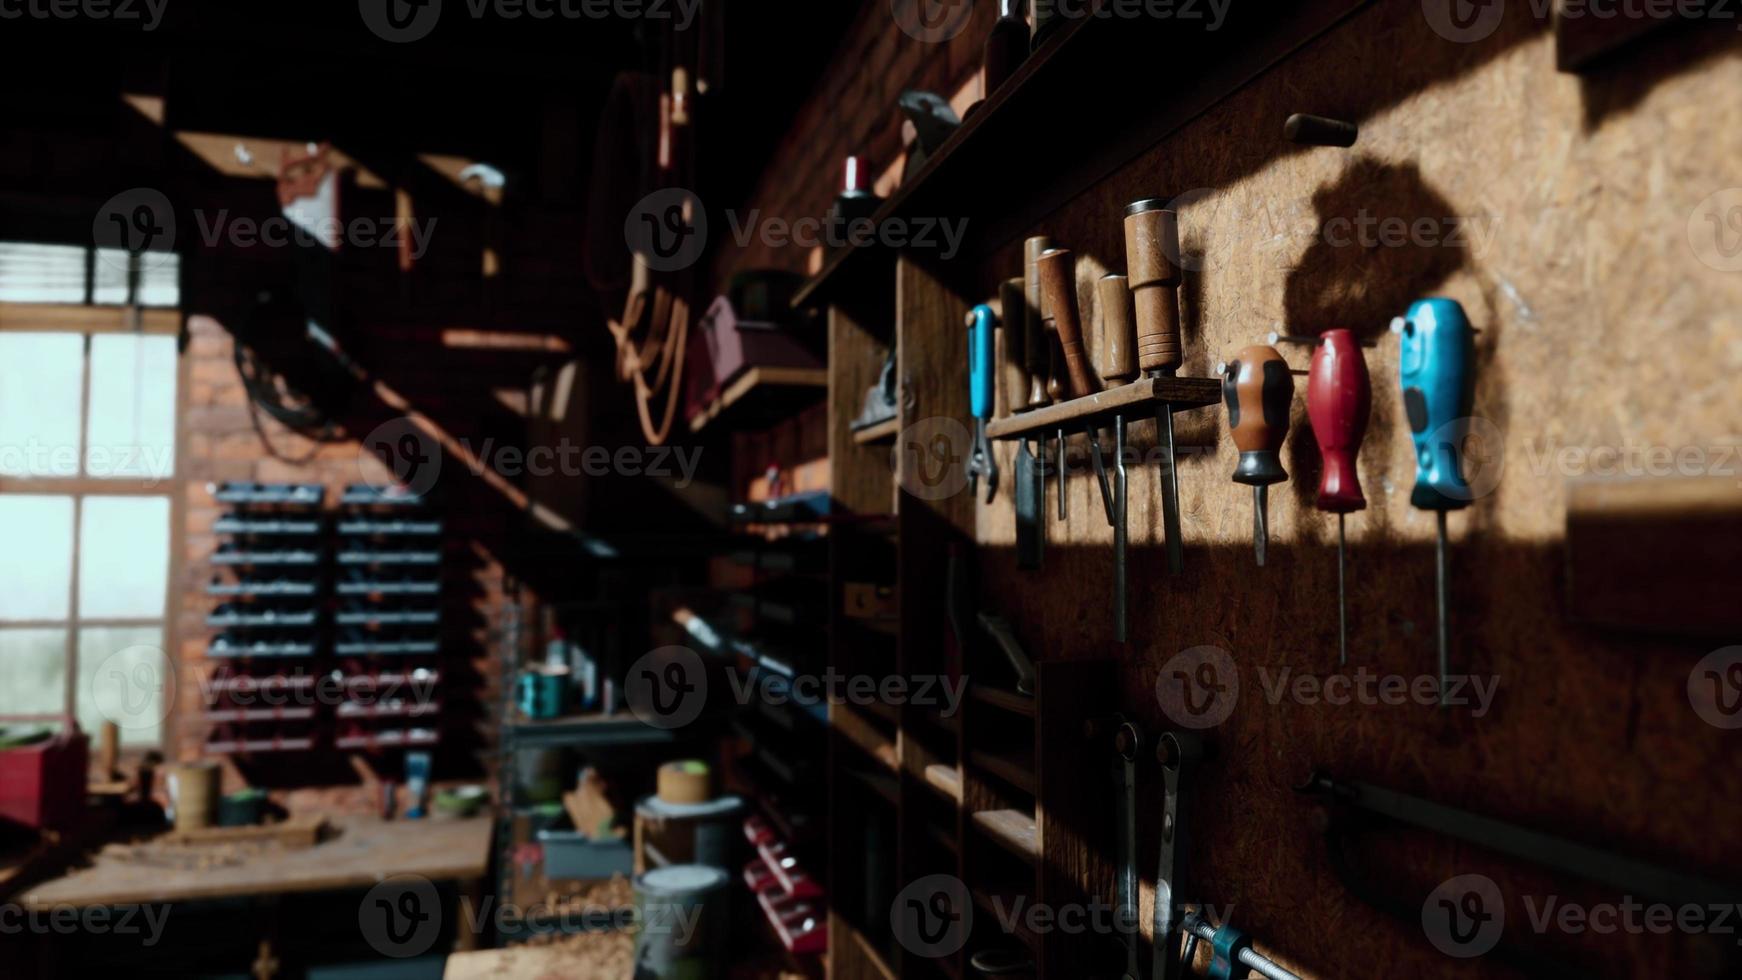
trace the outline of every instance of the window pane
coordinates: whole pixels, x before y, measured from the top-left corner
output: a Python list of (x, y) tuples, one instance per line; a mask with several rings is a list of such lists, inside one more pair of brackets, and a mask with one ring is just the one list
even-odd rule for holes
[(45, 620), (64, 619), (68, 616), (71, 579), (73, 499), (65, 496), (11, 495), (0, 495), (0, 553), (0, 620)]
[[(138, 305), (149, 307), (174, 307), (179, 305), (179, 254), (172, 252), (146, 251), (139, 256), (137, 291), (134, 298)], [(92, 302), (99, 305), (124, 305), (128, 303), (128, 278), (130, 255), (124, 248), (97, 248), (93, 268)]]
[(167, 478), (173, 476), (177, 354), (175, 337), (120, 334), (105, 334), (92, 337), (88, 436), (85, 457), (86, 475), (97, 478)]
[(77, 717), (81, 728), (89, 733), (99, 731), (104, 721), (117, 722), (123, 744), (156, 744), (162, 741), (162, 725), (175, 688), (162, 648), (162, 628), (155, 627), (87, 628), (80, 630), (78, 643), (79, 685), (76, 693)]
[(81, 619), (116, 618), (154, 619), (163, 618), (169, 562), (170, 499), (163, 497), (91, 497), (84, 498), (81, 509), (79, 581), (79, 614)]
[(66, 333), (0, 333), (0, 476), (77, 476), (79, 467), (79, 426), (84, 354), (84, 336)]
[(66, 669), (66, 629), (20, 629), (0, 629), (0, 714), (61, 714), (65, 711)]
[(63, 303), (82, 304), (86, 301), (87, 250), (80, 246), (57, 245), (17, 242), (0, 242), (0, 301), (26, 303)]

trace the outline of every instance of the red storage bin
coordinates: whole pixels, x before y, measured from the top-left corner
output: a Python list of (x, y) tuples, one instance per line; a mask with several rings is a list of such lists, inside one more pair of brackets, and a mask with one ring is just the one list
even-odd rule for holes
[(19, 747), (0, 749), (0, 821), (19, 824), (35, 829), (71, 827), (80, 817), (85, 803), (88, 774), (88, 738), (69, 721), (65, 730), (45, 741)]

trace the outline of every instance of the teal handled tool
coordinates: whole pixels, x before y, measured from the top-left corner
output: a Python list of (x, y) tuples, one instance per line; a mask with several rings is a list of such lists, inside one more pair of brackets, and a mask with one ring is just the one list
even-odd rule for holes
[(970, 408), (975, 421), (975, 431), (968, 472), (971, 492), (977, 492), (980, 477), (985, 476), (988, 504), (995, 498), (999, 476), (996, 460), (992, 453), (987, 433), (987, 425), (993, 415), (995, 383), (995, 331), (998, 319), (990, 306), (981, 303), (968, 313), (969, 351)]
[(1468, 506), (1474, 495), (1465, 477), (1461, 450), (1473, 409), (1475, 377), (1474, 333), (1460, 304), (1450, 299), (1430, 298), (1413, 303), (1405, 317), (1393, 322), (1393, 330), (1401, 335), (1400, 376), (1404, 405), (1415, 449), (1417, 478), (1411, 497), (1412, 506), (1437, 513), (1436, 565), (1438, 608), (1438, 647), (1442, 708), (1445, 704), (1449, 670), (1449, 570), (1447, 536), (1447, 513)]

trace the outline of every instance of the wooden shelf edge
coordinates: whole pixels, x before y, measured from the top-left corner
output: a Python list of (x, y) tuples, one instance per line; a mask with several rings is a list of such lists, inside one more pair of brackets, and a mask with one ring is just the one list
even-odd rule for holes
[(970, 690), (970, 696), (976, 701), (1008, 712), (1026, 717), (1033, 718), (1036, 712), (1035, 698), (1004, 689), (975, 684)]
[(1032, 763), (1026, 770), (1019, 763), (980, 750), (969, 752), (968, 760), (971, 765), (1032, 796), (1036, 794), (1037, 782)]
[(1018, 857), (1032, 864), (1037, 863), (1040, 857), (1040, 842), (1037, 822), (1032, 814), (1015, 810), (992, 810), (972, 813), (971, 822), (991, 839)]
[(1142, 379), (1134, 383), (992, 421), (987, 426), (987, 436), (996, 440), (1009, 440), (1049, 434), (1061, 428), (1077, 431), (1086, 426), (1105, 425), (1121, 414), (1129, 422), (1139, 420), (1166, 405), (1175, 413), (1213, 406), (1222, 400), (1222, 381), (1216, 378), (1162, 377)]
[(926, 766), (924, 773), (926, 783), (939, 793), (959, 806), (962, 801), (962, 785), (960, 773), (955, 767), (939, 764)]
[[(897, 189), (875, 212), (870, 220), (879, 225), (899, 215), (908, 201), (918, 193), (1007, 105), (1032, 95), (1041, 82), (1032, 82), (1037, 75), (1043, 75), (1061, 50), (1097, 22), (1098, 18), (1086, 17), (1067, 22), (1038, 50), (1030, 54), (1006, 83), (990, 94), (945, 142), (926, 161), (919, 171)], [(862, 247), (848, 245), (829, 254), (818, 272), (799, 287), (789, 303), (795, 309), (802, 309), (819, 303), (834, 285), (845, 278), (843, 268), (873, 254), (893, 255), (879, 240)]]
[(860, 446), (893, 441), (900, 429), (900, 417), (893, 417), (885, 421), (858, 431), (852, 434), (853, 441)]
[(828, 381), (827, 368), (763, 367), (747, 368), (703, 409), (688, 418), (691, 431), (698, 432), (723, 415), (759, 387), (817, 388), (826, 393)]

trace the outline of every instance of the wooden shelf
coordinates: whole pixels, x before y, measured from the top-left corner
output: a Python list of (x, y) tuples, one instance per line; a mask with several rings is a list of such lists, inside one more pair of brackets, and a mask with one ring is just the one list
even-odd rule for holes
[(1037, 824), (1032, 814), (1014, 810), (992, 810), (977, 812), (972, 815), (972, 822), (991, 839), (1017, 856), (1032, 864), (1040, 859), (1040, 842)]
[(837, 770), (847, 774), (862, 786), (870, 790), (893, 806), (899, 806), (899, 785), (895, 776), (884, 773), (878, 773), (852, 766), (841, 766)]
[(977, 702), (1019, 715), (1032, 718), (1035, 713), (1034, 698), (1009, 690), (975, 684), (970, 690), (970, 696)]
[(1165, 406), (1176, 413), (1217, 405), (1222, 399), (1222, 382), (1217, 378), (1162, 377), (1145, 378), (1131, 384), (992, 421), (987, 425), (987, 436), (997, 440), (1009, 440), (1055, 433), (1060, 427), (1074, 433), (1086, 426), (1103, 426), (1122, 415), (1128, 423), (1148, 418)]
[(926, 766), (924, 773), (926, 783), (946, 798), (960, 806), (963, 794), (960, 772), (954, 767), (941, 764)]
[(898, 416), (858, 431), (852, 433), (853, 441), (859, 445), (869, 445), (881, 443), (891, 443), (900, 430), (900, 420)]
[[(1305, 45), (1372, 0), (1322, 0), (1310, 4), (1232, 6), (1217, 31), (1207, 32), (1191, 19), (1088, 17), (1068, 21), (965, 121), (872, 216), (873, 223), (947, 217), (967, 221), (967, 238), (957, 259), (976, 257), (1022, 233), (1087, 188), (1157, 144), (1295, 50)], [(895, 251), (878, 241), (831, 250), (818, 273), (795, 292), (792, 306), (806, 308), (861, 289), (881, 290)], [(1156, 99), (1150, 77), (1154, 64), (1168, 64), (1169, 77), (1178, 80), (1166, 99)], [(1279, 140), (1275, 154), (1297, 149)], [(1015, 157), (1025, 161), (1020, 169), (1007, 165)], [(1031, 180), (1036, 173), (1049, 175), (1041, 184)]]
[(1031, 759), (1025, 764), (981, 751), (976, 751), (969, 754), (969, 762), (974, 766), (1000, 779), (1014, 787), (1030, 795), (1035, 795), (1036, 783)]
[(794, 410), (806, 404), (821, 401), (826, 394), (827, 368), (751, 367), (738, 374), (709, 405), (689, 417), (691, 432), (699, 432), (707, 426), (722, 420), (755, 424), (763, 424), (790, 416)]

